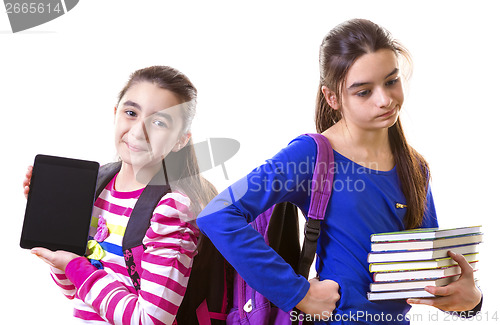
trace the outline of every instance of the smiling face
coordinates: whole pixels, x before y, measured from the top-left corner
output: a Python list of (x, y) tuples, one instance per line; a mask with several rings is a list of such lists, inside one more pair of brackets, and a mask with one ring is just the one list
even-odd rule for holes
[(177, 97), (173, 92), (160, 88), (151, 82), (143, 81), (131, 86), (122, 97), (115, 111), (115, 144), (118, 154), (124, 163), (132, 165), (135, 170), (145, 167), (159, 167), (160, 162), (169, 152), (180, 150), (186, 141), (185, 136), (182, 132), (183, 127), (182, 108)]
[(342, 108), (334, 105), (334, 109), (341, 109), (342, 117), (347, 124), (366, 130), (374, 130), (392, 127), (397, 120), (404, 100), (402, 84), (399, 74), (398, 61), (395, 53), (391, 50), (383, 49), (375, 52), (364, 54), (355, 61), (347, 73), (342, 91)]

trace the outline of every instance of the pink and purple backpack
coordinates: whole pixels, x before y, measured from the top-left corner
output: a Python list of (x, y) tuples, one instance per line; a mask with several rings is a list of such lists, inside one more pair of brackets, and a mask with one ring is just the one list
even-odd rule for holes
[[(304, 228), (304, 241), (301, 250), (299, 240), (298, 215), (296, 206), (288, 202), (277, 204), (257, 217), (252, 223), (253, 228), (262, 234), (267, 244), (279, 253), (281, 257), (295, 269), (296, 273), (308, 278), (311, 265), (315, 256), (321, 222), (324, 218), (326, 209), (332, 193), (334, 159), (332, 147), (327, 139), (319, 134), (306, 134), (315, 140), (317, 147), (317, 152), (315, 168), (313, 174), (313, 182), (316, 186), (312, 192), (310, 206), (307, 216), (307, 221)], [(293, 323), (291, 314), (279, 309), (263, 296), (252, 288), (236, 272), (234, 282), (234, 289), (233, 306), (227, 318), (227, 324), (257, 325), (272, 324), (287, 325)]]

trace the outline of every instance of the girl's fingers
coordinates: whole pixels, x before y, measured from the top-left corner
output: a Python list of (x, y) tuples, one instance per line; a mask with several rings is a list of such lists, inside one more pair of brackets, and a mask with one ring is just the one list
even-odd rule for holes
[(444, 303), (446, 303), (446, 297), (454, 293), (453, 287), (453, 283), (443, 287), (429, 286), (425, 287), (425, 290), (430, 293), (439, 297), (434, 298), (413, 298), (407, 299), (407, 304), (423, 304), (431, 306), (440, 306)]
[(31, 249), (31, 253), (41, 258), (43, 258), (50, 259), (51, 255), (55, 252), (53, 252), (45, 248), (40, 247), (36, 247), (36, 248)]
[(463, 255), (455, 253), (449, 250), (448, 254), (453, 260), (457, 262), (460, 267), (461, 271), (461, 277), (473, 277), (474, 272), (472, 267), (467, 261)]
[(30, 180), (32, 176), (33, 166), (28, 166), (28, 168), (26, 174), (26, 179)]
[(54, 252), (51, 251), (47, 249), (39, 247), (31, 249), (31, 253), (35, 255), (45, 262), (46, 263), (53, 267), (55, 266), (52, 260), (53, 258)]
[(31, 180), (32, 176), (32, 172), (33, 166), (28, 166), (28, 170), (27, 170), (25, 178), (23, 181), (23, 192), (25, 197), (27, 198), (29, 193), (29, 187)]
[(437, 296), (447, 296), (453, 293), (453, 286), (450, 285), (441, 287), (429, 286), (425, 288), (426, 291)]
[(457, 262), (461, 269), (461, 274), (458, 280), (442, 287), (429, 286), (425, 288), (426, 291), (437, 296), (436, 298), (425, 298), (407, 299), (407, 304), (422, 304), (435, 307), (445, 311), (453, 311), (470, 310), (478, 304), (481, 298), (481, 294), (475, 285), (474, 280), (473, 268), (471, 266), (462, 255), (453, 253), (450, 250), (449, 255)]
[(60, 250), (54, 251), (44, 248), (38, 247), (31, 249), (31, 253), (37, 256), (45, 262), (51, 266), (56, 268), (62, 271), (65, 271), (67, 264), (74, 259), (80, 257), (73, 253), (66, 251)]
[(448, 306), (450, 299), (447, 297), (440, 297), (436, 298), (417, 298), (407, 299), (407, 303), (410, 304), (415, 304), (426, 305), (436, 307), (442, 310), (446, 310), (446, 306)]
[(412, 299), (407, 299), (407, 303), (412, 305), (415, 304), (421, 304), (426, 305), (433, 306), (434, 303), (434, 299), (424, 299), (410, 298)]

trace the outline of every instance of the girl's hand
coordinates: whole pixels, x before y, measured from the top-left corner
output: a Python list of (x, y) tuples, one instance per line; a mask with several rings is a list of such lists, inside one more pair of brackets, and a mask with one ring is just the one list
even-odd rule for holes
[(26, 198), (27, 199), (30, 187), (29, 189), (29, 186), (31, 181), (32, 175), (33, 166), (28, 166), (28, 170), (27, 170), (23, 184), (24, 194)]
[(51, 266), (56, 268), (64, 272), (65, 272), (65, 269), (69, 262), (76, 258), (80, 257), (80, 256), (70, 252), (60, 250), (56, 251), (52, 251), (45, 248), (38, 247), (31, 249), (31, 253), (37, 256), (45, 262)]
[(410, 304), (423, 304), (436, 307), (444, 311), (466, 311), (471, 310), (477, 306), (481, 299), (481, 293), (475, 284), (473, 269), (463, 256), (450, 251), (449, 255), (457, 262), (461, 269), (461, 274), (458, 280), (446, 286), (442, 287), (429, 286), (425, 288), (426, 291), (441, 297), (425, 299), (409, 299), (406, 301)]
[(317, 278), (309, 279), (310, 287), (306, 295), (299, 303), (296, 307), (303, 312), (307, 314), (314, 315), (315, 320), (325, 319), (331, 316), (332, 312), (336, 307), (336, 302), (340, 299), (338, 283), (332, 280), (323, 280), (321, 281)]

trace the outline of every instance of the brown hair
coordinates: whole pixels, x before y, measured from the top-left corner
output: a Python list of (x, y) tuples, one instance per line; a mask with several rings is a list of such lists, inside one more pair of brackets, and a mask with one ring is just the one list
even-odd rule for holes
[[(341, 110), (335, 110), (330, 107), (323, 94), (321, 88), (325, 86), (335, 93), (340, 108), (342, 105), (342, 90), (344, 86), (347, 73), (354, 62), (364, 54), (376, 52), (381, 49), (390, 49), (400, 58), (406, 59), (410, 67), (407, 79), (411, 73), (411, 57), (409, 53), (402, 45), (392, 38), (391, 34), (387, 30), (368, 20), (362, 19), (352, 19), (337, 26), (326, 35), (320, 47), (320, 80), (316, 103), (315, 119), (317, 131), (322, 133), (342, 118)], [(404, 221), (407, 229), (419, 227), (422, 223), (426, 205), (427, 190), (430, 174), (428, 165), (424, 158), (409, 145), (405, 137), (400, 119), (389, 129), (390, 146), (395, 160), (397, 173), (401, 183), (402, 191), (407, 201), (407, 210)]]
[[(187, 145), (177, 152), (170, 152), (163, 161), (163, 167), (165, 174), (168, 170), (168, 180), (170, 184), (175, 183), (190, 199), (196, 216), (201, 210), (218, 193), (213, 185), (200, 175), (200, 171), (192, 140), (191, 138)], [(191, 124), (196, 112), (196, 106), (197, 90), (191, 82), (189, 78), (176, 69), (166, 66), (153, 66), (138, 70), (132, 73), (127, 83), (120, 92), (118, 98), (118, 103), (125, 94), (134, 84), (145, 81), (150, 82), (160, 88), (168, 90), (174, 93), (182, 104), (183, 128), (181, 132), (185, 133), (190, 130)]]

